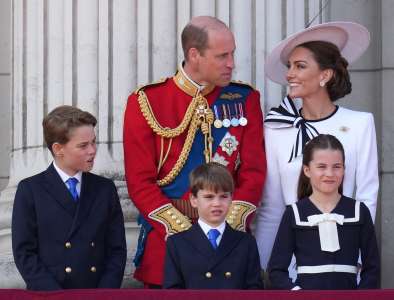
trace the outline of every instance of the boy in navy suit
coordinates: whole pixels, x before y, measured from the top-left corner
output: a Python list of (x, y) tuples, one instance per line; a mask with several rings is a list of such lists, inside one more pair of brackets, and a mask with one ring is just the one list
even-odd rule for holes
[(19, 183), (15, 197), (12, 220), (12, 244), (15, 263), (29, 290), (47, 290), (89, 288), (119, 288), (123, 279), (126, 257), (126, 249), (124, 220), (115, 185), (111, 180), (88, 172), (92, 169), (96, 151), (96, 140), (94, 128), (97, 122), (94, 116), (87, 112), (71, 106), (60, 106), (48, 114), (43, 121), (43, 128), (45, 141), (54, 158), (53, 162), (44, 172), (25, 179)]
[[(188, 230), (168, 237), (167, 242), (167, 249), (165, 261), (164, 280), (163, 288), (194, 289), (262, 289), (262, 284), (258, 251), (255, 238), (244, 232), (234, 230), (225, 221), (228, 212), (232, 201), (232, 195), (234, 188), (233, 178), (227, 169), (218, 163), (209, 163), (197, 167), (190, 175), (190, 182), (191, 194), (190, 199), (192, 207), (196, 208), (199, 216), (198, 222)], [(234, 209), (240, 209), (236, 205)]]

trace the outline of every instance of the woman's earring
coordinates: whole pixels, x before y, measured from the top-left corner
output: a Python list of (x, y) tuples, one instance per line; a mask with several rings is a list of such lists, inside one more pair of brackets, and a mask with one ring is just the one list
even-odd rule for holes
[(324, 87), (325, 86), (325, 82), (324, 81), (320, 81), (320, 83), (319, 83), (321, 87)]

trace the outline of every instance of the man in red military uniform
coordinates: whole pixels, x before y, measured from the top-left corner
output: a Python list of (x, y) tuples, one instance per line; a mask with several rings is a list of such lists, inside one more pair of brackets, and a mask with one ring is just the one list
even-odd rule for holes
[(182, 32), (182, 43), (185, 59), (174, 76), (139, 88), (129, 97), (124, 117), (124, 148), (125, 172), (129, 194), (140, 213), (141, 232), (134, 262), (137, 266), (134, 276), (148, 287), (162, 285), (166, 236), (188, 229), (197, 217), (196, 211), (190, 206), (188, 176), (191, 170), (204, 162), (215, 161), (226, 166), (234, 176), (236, 187), (233, 197), (234, 201), (226, 220), (234, 229), (247, 230), (250, 218), (259, 202), (265, 177), (266, 165), (263, 141), (262, 116), (258, 92), (246, 84), (230, 81), (234, 65), (235, 40), (232, 33), (224, 23), (214, 17), (197, 17), (192, 19)]

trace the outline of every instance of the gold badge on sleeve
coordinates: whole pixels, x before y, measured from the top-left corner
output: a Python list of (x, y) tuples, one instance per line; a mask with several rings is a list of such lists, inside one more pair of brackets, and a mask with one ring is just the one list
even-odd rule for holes
[(159, 222), (165, 226), (167, 234), (169, 235), (173, 234), (189, 229), (192, 225), (189, 219), (171, 204), (166, 204), (151, 212), (148, 216), (153, 220)]
[(234, 229), (242, 231), (246, 231), (246, 220), (248, 216), (256, 210), (256, 206), (252, 204), (245, 201), (234, 200), (232, 203), (229, 211), (226, 218), (227, 223)]

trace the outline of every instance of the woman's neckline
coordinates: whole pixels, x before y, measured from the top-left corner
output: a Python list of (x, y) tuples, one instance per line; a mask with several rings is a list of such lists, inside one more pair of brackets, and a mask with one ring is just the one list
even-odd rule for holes
[[(327, 116), (322, 118), (316, 119), (309, 119), (302, 117), (306, 122), (318, 122), (323, 121), (330, 118), (334, 115), (335, 115), (339, 108), (338, 104), (337, 106), (336, 104), (335, 107), (334, 111)], [(302, 106), (299, 110), (299, 115), (302, 116), (301, 112), (302, 110)]]

